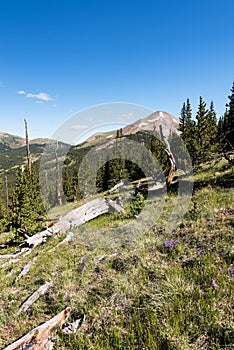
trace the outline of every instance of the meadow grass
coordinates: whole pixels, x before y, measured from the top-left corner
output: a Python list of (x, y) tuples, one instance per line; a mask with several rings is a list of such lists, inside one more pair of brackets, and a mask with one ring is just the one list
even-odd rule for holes
[[(164, 210), (162, 217), (144, 229), (135, 240), (121, 245), (99, 244), (102, 238), (107, 241), (112, 229), (129, 223), (130, 219), (118, 214), (108, 214), (93, 220), (73, 232), (77, 234), (76, 239), (57, 248), (53, 249), (64, 237), (52, 238), (44, 245), (32, 251), (30, 255), (24, 257), (18, 262), (0, 270), (1, 287), (0, 310), (0, 346), (4, 347), (40, 323), (44, 322), (69, 305), (72, 309), (70, 321), (87, 316), (76, 334), (68, 336), (58, 331), (55, 349), (93, 349), (97, 350), (112, 349), (162, 350), (167, 349), (231, 349), (234, 343), (233, 301), (234, 297), (233, 249), (232, 245), (233, 235), (233, 200), (234, 194), (233, 189), (227, 189), (206, 187), (195, 191), (188, 211), (175, 230), (170, 233), (165, 232), (165, 221), (175, 200), (175, 195), (168, 195), (165, 205), (168, 211)], [(33, 305), (25, 315), (16, 316), (19, 308), (26, 298), (41, 285), (50, 280), (54, 281), (53, 287)], [(24, 266), (32, 257), (37, 257), (29, 273), (17, 282), (14, 281)], [(93, 236), (93, 240), (85, 240), (86, 235)]]

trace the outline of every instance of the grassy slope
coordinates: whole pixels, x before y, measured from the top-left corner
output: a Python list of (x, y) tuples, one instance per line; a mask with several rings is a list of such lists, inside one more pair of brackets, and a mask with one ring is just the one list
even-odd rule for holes
[[(0, 271), (1, 286), (0, 311), (0, 346), (2, 347), (22, 335), (41, 322), (45, 321), (67, 306), (72, 306), (72, 320), (87, 314), (86, 320), (76, 335), (71, 336), (59, 335), (56, 347), (58, 349), (180, 349), (218, 349), (231, 348), (234, 342), (233, 303), (234, 292), (232, 275), (229, 269), (233, 266), (233, 249), (231, 245), (233, 234), (233, 189), (205, 187), (195, 191), (189, 210), (177, 229), (168, 236), (164, 231), (164, 221), (168, 218), (165, 210), (162, 218), (151, 227), (145, 229), (135, 242), (115, 247), (110, 246), (100, 247), (95, 244), (87, 244), (80, 239), (60, 247), (53, 251), (50, 249), (58, 244), (58, 239), (53, 238), (45, 245), (38, 248), (18, 263)], [(97, 218), (79, 229), (79, 236), (86, 235), (101, 236), (107, 239), (111, 228), (122, 224), (120, 218), (112, 214)], [(54, 286), (32, 306), (26, 316), (16, 316), (19, 307), (24, 300), (43, 283), (50, 280), (54, 280)], [(15, 283), (15, 279), (23, 267), (33, 256), (37, 256), (37, 260), (33, 265), (28, 275)], [(205, 171), (198, 175), (200, 180), (207, 181), (215, 175)], [(171, 248), (164, 247), (164, 240), (178, 240), (178, 244)], [(169, 212), (175, 198), (168, 196), (167, 207)], [(97, 259), (106, 254), (110, 256), (101, 261)], [(7, 239), (2, 235), (0, 243)], [(220, 167), (219, 176), (223, 172)], [(110, 255), (118, 252), (117, 256)], [(211, 286), (214, 279), (215, 285)]]

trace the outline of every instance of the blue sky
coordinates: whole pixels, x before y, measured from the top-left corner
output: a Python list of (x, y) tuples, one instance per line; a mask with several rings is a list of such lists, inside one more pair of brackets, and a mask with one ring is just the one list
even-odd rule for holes
[(234, 4), (233, 0), (217, 1), (204, 0), (190, 1), (179, 0), (175, 1), (128, 0), (112, 1), (97, 0), (55, 1), (0, 0), (0, 130), (20, 135), (24, 132), (23, 117), (27, 117), (30, 128), (30, 137), (51, 136), (58, 126), (70, 116), (81, 110), (97, 104), (120, 101), (139, 104), (154, 110), (166, 111), (178, 117), (183, 103), (188, 96), (191, 100), (193, 109), (195, 113), (200, 95), (209, 103), (212, 98), (219, 116), (223, 113), (234, 77), (234, 29), (233, 22)]

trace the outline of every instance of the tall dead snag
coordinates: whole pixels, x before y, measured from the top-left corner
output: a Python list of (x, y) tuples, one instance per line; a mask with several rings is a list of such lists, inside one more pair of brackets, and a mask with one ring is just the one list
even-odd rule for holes
[(56, 147), (54, 153), (55, 153), (56, 167), (56, 197), (57, 205), (61, 206), (62, 205), (61, 188), (60, 171), (58, 155), (58, 143), (57, 141)]
[(17, 350), (21, 349), (36, 350), (41, 350), (46, 349), (50, 342), (50, 337), (54, 329), (61, 327), (66, 320), (69, 316), (71, 311), (72, 310), (68, 307), (60, 313), (50, 320), (43, 324), (37, 327), (32, 330), (27, 334), (15, 342), (4, 349), (5, 350)]
[(31, 175), (31, 156), (30, 152), (29, 143), (28, 128), (26, 119), (24, 117), (25, 129), (25, 134), (26, 144), (27, 156), (27, 160), (29, 172)]
[(160, 135), (161, 139), (165, 146), (165, 150), (168, 155), (171, 166), (169, 174), (167, 178), (167, 183), (170, 184), (171, 184), (176, 171), (176, 162), (173, 153), (171, 152), (170, 145), (168, 141), (164, 135), (163, 136), (162, 126), (160, 123), (159, 127), (160, 131)]
[(5, 186), (6, 200), (6, 210), (8, 213), (9, 205), (9, 193), (8, 182), (8, 178), (6, 173), (5, 178)]

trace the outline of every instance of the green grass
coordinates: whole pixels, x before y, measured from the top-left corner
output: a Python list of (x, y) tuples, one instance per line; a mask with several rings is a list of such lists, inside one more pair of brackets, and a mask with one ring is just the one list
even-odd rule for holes
[[(170, 233), (165, 234), (165, 223), (175, 200), (175, 195), (167, 196), (165, 207), (161, 218), (142, 230), (131, 243), (113, 244), (109, 237), (114, 233), (113, 229), (129, 224), (131, 220), (119, 214), (108, 214), (93, 220), (77, 230), (77, 239), (52, 250), (63, 238), (52, 238), (44, 245), (36, 249), (30, 254), (11, 266), (0, 270), (1, 289), (0, 296), (0, 347), (4, 347), (40, 323), (44, 322), (68, 306), (72, 307), (71, 321), (86, 315), (85, 322), (76, 334), (71, 336), (64, 335), (59, 330), (55, 349), (93, 349), (97, 350), (112, 349), (137, 350), (192, 349), (231, 349), (234, 343), (233, 301), (234, 297), (233, 278), (229, 270), (233, 265), (234, 252), (231, 243), (233, 239), (234, 189), (204, 187), (195, 191), (188, 212), (175, 230)], [(55, 281), (53, 287), (32, 306), (26, 315), (16, 316), (18, 310), (23, 301), (43, 283), (51, 280)], [(38, 258), (27, 275), (15, 284), (15, 279), (25, 265), (34, 255)], [(73, 207), (70, 203), (65, 208), (53, 209), (51, 216), (60, 215)], [(164, 246), (165, 240), (179, 241), (171, 249)], [(103, 255), (107, 255), (105, 259), (98, 261)], [(6, 237), (1, 238), (2, 243)]]

